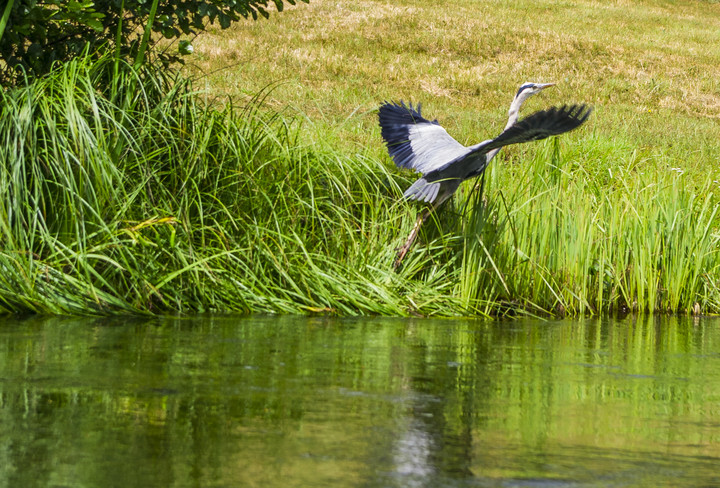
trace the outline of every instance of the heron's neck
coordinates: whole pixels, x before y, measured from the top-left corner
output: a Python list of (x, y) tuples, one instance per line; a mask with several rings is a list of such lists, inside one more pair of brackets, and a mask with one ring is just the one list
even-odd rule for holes
[[(519, 113), (521, 105), (523, 104), (526, 98), (521, 95), (515, 98), (511, 104), (508, 113), (508, 121), (505, 127), (505, 131), (506, 130), (516, 123), (519, 117)], [(499, 152), (500, 148), (497, 148), (487, 153), (487, 163)]]
[(515, 98), (511, 104), (508, 113), (508, 121), (506, 125), (505, 129), (507, 129), (516, 123), (519, 117), (519, 113), (521, 105), (523, 104), (526, 98), (521, 95)]

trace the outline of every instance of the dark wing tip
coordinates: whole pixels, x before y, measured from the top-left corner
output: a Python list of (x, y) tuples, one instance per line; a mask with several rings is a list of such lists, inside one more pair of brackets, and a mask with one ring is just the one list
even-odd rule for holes
[(380, 127), (383, 127), (392, 124), (414, 124), (427, 121), (421, 116), (422, 104), (418, 103), (415, 107), (410, 101), (406, 104), (402, 99), (398, 102), (392, 101), (385, 101), (379, 108), (378, 114)]
[(564, 114), (569, 118), (567, 119), (573, 120), (577, 122), (578, 126), (585, 122), (589, 117), (593, 111), (593, 107), (585, 104), (574, 104), (572, 105), (564, 105), (559, 108), (559, 111)]
[(560, 107), (560, 111), (564, 113), (569, 119), (573, 119), (577, 121), (579, 126), (580, 125), (585, 122), (589, 117), (593, 111), (593, 107), (586, 104), (575, 104), (571, 105), (564, 105)]
[(558, 135), (572, 130), (578, 127), (587, 121), (593, 111), (593, 107), (586, 104), (573, 104), (571, 105), (564, 105), (537, 112), (522, 120), (517, 124), (519, 128), (523, 126), (533, 127), (538, 130), (538, 136), (542, 138), (554, 135)]
[(410, 129), (416, 125), (431, 122), (422, 117), (421, 112), (422, 106), (420, 102), (415, 106), (410, 102), (406, 103), (402, 99), (398, 102), (386, 101), (378, 108), (378, 121), (381, 128), (381, 135), (393, 160), (398, 167), (411, 169), (415, 156), (410, 140)]
[(573, 104), (560, 106), (536, 112), (513, 125), (487, 144), (485, 144), (476, 150), (487, 152), (493, 149), (507, 145), (544, 139), (548, 137), (565, 133), (575, 129), (586, 122), (592, 112), (593, 108), (585, 104)]

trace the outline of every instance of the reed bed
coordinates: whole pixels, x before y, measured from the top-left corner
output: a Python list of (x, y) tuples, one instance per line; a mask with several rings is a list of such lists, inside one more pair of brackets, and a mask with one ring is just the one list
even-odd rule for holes
[(480, 306), (483, 313), (495, 314), (518, 309), (541, 314), (577, 315), (615, 312), (717, 313), (720, 303), (717, 286), (720, 261), (718, 226), (718, 203), (714, 193), (718, 183), (708, 179), (698, 182), (683, 175), (661, 158), (639, 155), (594, 139), (582, 142), (588, 152), (609, 155), (617, 153), (616, 165), (600, 170), (587, 155), (574, 159), (570, 151), (561, 150), (557, 139), (544, 145), (529, 164), (496, 168), (491, 186), (495, 188), (485, 201), (477, 201), (477, 194), (469, 196), (471, 209), (462, 229), (464, 235), (458, 292), (467, 306)]
[(593, 314), (624, 311), (714, 313), (720, 309), (718, 286), (718, 204), (713, 193), (716, 182), (691, 179), (671, 170), (661, 158), (631, 152), (619, 141), (610, 142), (590, 132), (561, 146), (556, 140), (538, 145), (532, 157), (516, 156), (492, 163), (484, 196), (467, 185), (452, 205), (440, 212), (397, 272), (392, 269), (395, 251), (412, 227), (417, 208), (399, 198), (411, 179), (371, 151), (346, 154), (326, 143), (302, 143), (301, 132), (308, 129), (295, 118), (264, 109), (263, 93), (241, 106), (230, 103), (216, 104), (184, 78), (152, 66), (134, 68), (112, 58), (78, 59), (25, 86), (1, 92), (0, 121), (0, 234), (0, 312), (59, 314), (157, 314), (206, 312), (424, 315)]

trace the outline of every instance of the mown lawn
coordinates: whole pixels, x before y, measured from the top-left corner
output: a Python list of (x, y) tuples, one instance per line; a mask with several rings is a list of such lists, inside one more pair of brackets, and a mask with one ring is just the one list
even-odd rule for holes
[[(196, 55), (187, 61), (206, 75), (203, 79), (211, 94), (243, 97), (271, 85), (273, 106), (284, 110), (289, 107), (310, 118), (305, 138), (332, 139), (333, 143), (383, 153), (373, 111), (383, 99), (409, 99), (423, 102), (428, 113), (438, 118), (459, 141), (469, 144), (490, 137), (504, 126), (506, 109), (519, 83), (526, 81), (556, 81), (558, 87), (529, 102), (526, 111), (566, 102), (587, 102), (597, 107), (594, 119), (585, 131), (571, 139), (594, 137), (620, 141), (631, 149), (663, 160), (668, 168), (678, 167), (689, 173), (718, 173), (720, 98), (720, 4), (700, 1), (472, 1), (468, 0), (383, 2), (366, 0), (347, 2), (312, 0), (259, 22), (242, 22), (226, 30), (217, 29), (195, 40)], [(524, 154), (533, 147), (511, 148), (511, 152)]]

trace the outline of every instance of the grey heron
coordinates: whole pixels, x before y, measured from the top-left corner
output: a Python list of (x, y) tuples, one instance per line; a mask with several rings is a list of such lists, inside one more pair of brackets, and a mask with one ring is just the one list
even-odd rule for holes
[(412, 169), (423, 175), (404, 192), (404, 198), (430, 203), (430, 207), (422, 212), (406, 242), (399, 250), (394, 266), (398, 267), (414, 241), (421, 226), (438, 207), (453, 195), (463, 181), (483, 174), (489, 162), (503, 146), (542, 139), (575, 129), (587, 120), (593, 109), (583, 104), (555, 107), (535, 113), (518, 122), (520, 106), (530, 97), (554, 83), (524, 83), (519, 88), (510, 106), (508, 121), (504, 131), (495, 138), (467, 147), (456, 141), (436, 120), (430, 121), (422, 117), (420, 104), (413, 108), (412, 104), (385, 102), (379, 109), (379, 121), (382, 136), (392, 159), (398, 167)]

